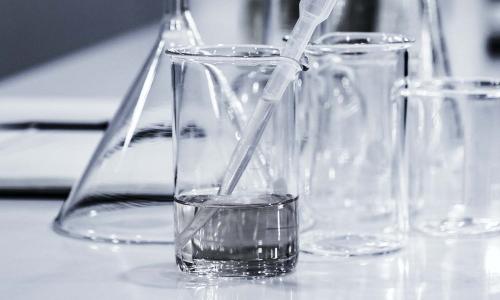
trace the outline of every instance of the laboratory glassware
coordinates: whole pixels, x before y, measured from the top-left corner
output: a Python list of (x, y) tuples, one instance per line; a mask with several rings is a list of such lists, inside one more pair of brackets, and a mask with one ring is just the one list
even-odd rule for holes
[(500, 233), (500, 133), (497, 129), (500, 125), (500, 82), (486, 79), (474, 79), (464, 80), (452, 78), (443, 78), (430, 81), (412, 81), (401, 84), (396, 94), (400, 112), (407, 116), (404, 123), (398, 126), (406, 126), (406, 134), (405, 156), (408, 167), (410, 201), (419, 208), (411, 214), (411, 224), (417, 229), (432, 236), (453, 237), (466, 237)]
[[(169, 51), (173, 65), (173, 74), (175, 101), (174, 105), (175, 183), (175, 209), (176, 261), (181, 270), (192, 273), (225, 276), (271, 276), (291, 271), (296, 264), (298, 251), (297, 244), (297, 203), (298, 193), (295, 127), (295, 104), (298, 85), (296, 80), (286, 88), (282, 101), (276, 104), (275, 113), (269, 117), (269, 125), (263, 132), (262, 140), (258, 145), (248, 167), (230, 195), (219, 193), (229, 164), (235, 149), (249, 123), (249, 119), (256, 109), (274, 70), (284, 65), (294, 70), (295, 78), (302, 68), (297, 62), (289, 58), (279, 56), (279, 50), (265, 46), (238, 46), (214, 46), (194, 47)], [(202, 223), (187, 241), (177, 242), (180, 236), (207, 209), (211, 216)], [(211, 68), (216, 68), (220, 78), (224, 78), (225, 83), (210, 79), (206, 71)], [(185, 131), (193, 125), (197, 124), (198, 131)], [(240, 111), (239, 122), (234, 121), (235, 111)], [(236, 102), (229, 98), (236, 96), (240, 101)], [(232, 94), (223, 91), (230, 87)]]
[(309, 59), (310, 70), (303, 74), (304, 80), (299, 108), (299, 135), (301, 139), (301, 196), (315, 221), (315, 225), (301, 236), (301, 251), (321, 255), (342, 256), (376, 255), (398, 250), (404, 245), (407, 237), (407, 203), (401, 191), (399, 140), (394, 134), (393, 113), (391, 103), (391, 90), (395, 82), (408, 76), (408, 49), (412, 43), (402, 35), (376, 33), (335, 33), (325, 35), (309, 46), (306, 53)]
[(443, 28), (441, 12), (441, 7), (437, 0), (420, 0), (421, 22), (419, 39), (420, 41), (418, 49), (418, 53), (415, 60), (413, 69), (417, 78), (422, 79), (429, 79), (435, 77), (447, 77), (451, 76), (451, 67), (449, 59), (449, 54)]
[(405, 35), (415, 41), (414, 46), (409, 50), (411, 58), (410, 63), (410, 75), (418, 77), (449, 76), (451, 71), (447, 46), (441, 16), (442, 3), (438, 3), (437, 0), (376, 0), (372, 1), (358, 0), (340, 0), (335, 14), (331, 16), (318, 30), (319, 35), (340, 31), (347, 32), (381, 32)]
[[(438, 3), (438, 0), (419, 0), (420, 22), (420, 32), (416, 44), (412, 53), (410, 70), (411, 77), (420, 80), (429, 80), (433, 78), (447, 77), (451, 77), (451, 67), (449, 59), (449, 54), (444, 32), (441, 9), (443, 3)], [(416, 213), (419, 209), (419, 201), (409, 201), (410, 213)], [(414, 190), (415, 181), (409, 181), (409, 189)], [(458, 117), (458, 108), (453, 108), (449, 111), (452, 112)], [(410, 170), (418, 169), (418, 167), (415, 168), (411, 165), (417, 163), (416, 161), (410, 161)]]
[(326, 22), (322, 24), (318, 33), (322, 35), (336, 31), (361, 32), (387, 32), (391, 33), (408, 34), (411, 29), (411, 16), (408, 11), (415, 7), (415, 0), (375, 0), (371, 1), (359, 0), (339, 0), (338, 9), (328, 18)]
[[(425, 0), (338, 0), (335, 9), (324, 23), (320, 25), (315, 34), (316, 38), (328, 33), (341, 31), (344, 32), (383, 32), (403, 34), (406, 36), (416, 37), (419, 32), (420, 13), (419, 6), (419, 1)], [(289, 1), (271, 0), (266, 2), (270, 4), (259, 8), (264, 11), (264, 18), (268, 26), (260, 28), (263, 32), (257, 36), (263, 37), (263, 42), (273, 44), (279, 44), (284, 35), (288, 34), (295, 23), (299, 15), (299, 1)]]
[[(82, 176), (73, 188), (54, 222), (54, 228), (58, 233), (77, 238), (118, 243), (173, 243), (173, 219), (168, 217), (172, 212), (173, 191), (172, 132), (172, 107), (173, 95), (171, 83), (170, 63), (166, 59), (165, 50), (170, 47), (196, 45), (202, 42), (190, 13), (187, 0), (167, 0), (165, 12), (157, 40), (141, 71), (111, 123)], [(201, 129), (194, 123), (184, 129), (194, 133)]]
[(319, 35), (340, 31), (357, 32), (382, 32), (405, 35), (415, 41), (414, 46), (409, 50), (410, 56), (410, 76), (420, 78), (427, 78), (447, 76), (451, 76), (451, 67), (446, 38), (444, 33), (442, 15), (443, 3), (436, 0), (377, 0), (373, 1), (357, 0), (350, 1), (340, 0), (336, 14), (331, 16), (318, 30)]
[[(419, 78), (428, 78), (451, 75), (451, 66), (448, 49), (442, 23), (442, 10), (446, 8), (445, 3), (440, 3), (436, 0), (339, 0), (334, 11), (326, 21), (321, 24), (315, 34), (316, 38), (332, 32), (373, 32), (401, 34), (415, 40), (414, 46), (409, 50), (411, 58), (410, 63), (410, 75)], [(279, 45), (281, 40), (289, 31), (298, 15), (298, 1), (274, 1), (270, 0), (267, 6), (261, 8), (264, 12), (268, 26), (262, 28), (261, 36), (264, 43)]]

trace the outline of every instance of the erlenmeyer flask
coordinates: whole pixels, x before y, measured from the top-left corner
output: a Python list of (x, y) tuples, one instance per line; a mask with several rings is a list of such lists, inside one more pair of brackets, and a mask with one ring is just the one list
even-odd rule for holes
[[(171, 84), (170, 65), (164, 52), (167, 48), (194, 45), (201, 43), (199, 35), (188, 8), (188, 0), (167, 0), (165, 12), (157, 40), (144, 66), (110, 125), (83, 175), (73, 188), (71, 194), (62, 207), (54, 223), (54, 227), (57, 232), (73, 237), (99, 241), (134, 243), (167, 243), (173, 241), (173, 213), (171, 204), (173, 189), (173, 170), (171, 136), (172, 107), (173, 91)], [(186, 134), (201, 135), (203, 130), (192, 124), (183, 130)]]

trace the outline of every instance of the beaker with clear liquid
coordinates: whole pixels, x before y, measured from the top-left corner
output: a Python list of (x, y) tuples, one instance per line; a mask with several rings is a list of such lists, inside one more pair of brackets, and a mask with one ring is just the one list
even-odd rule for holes
[[(176, 243), (176, 261), (181, 270), (190, 273), (223, 276), (272, 276), (289, 272), (295, 268), (298, 254), (298, 219), (297, 210), (298, 192), (295, 126), (295, 105), (298, 81), (289, 86), (281, 102), (276, 106), (253, 157), (231, 195), (219, 195), (219, 190), (232, 154), (275, 68), (281, 64), (291, 64), (299, 73), (301, 68), (297, 61), (279, 56), (279, 50), (266, 46), (238, 46), (194, 47), (169, 51), (173, 65), (173, 76), (175, 100), (174, 105), (175, 176), (175, 225), (176, 239), (198, 216), (210, 211), (210, 218), (200, 226), (186, 243)], [(195, 122), (202, 130), (194, 134), (183, 130)], [(215, 71), (222, 80), (210, 80), (209, 70)]]

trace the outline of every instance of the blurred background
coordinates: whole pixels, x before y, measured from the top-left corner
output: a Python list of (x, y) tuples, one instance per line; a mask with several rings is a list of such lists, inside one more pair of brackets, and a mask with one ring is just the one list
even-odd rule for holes
[[(46, 195), (66, 195), (72, 183), (78, 178), (102, 134), (138, 72), (155, 40), (163, 10), (163, 0), (150, 0), (22, 1), (9, 0), (0, 2), (0, 108), (0, 194), (11, 196), (42, 191)], [(191, 0), (191, 11), (206, 44), (223, 43), (264, 43), (279, 44), (283, 35), (287, 33), (297, 18), (297, 0)], [(440, 0), (444, 30), (454, 75), (500, 77), (500, 0)], [(342, 8), (329, 21), (330, 30), (387, 31), (403, 33), (418, 38), (418, 0), (341, 0)]]
[(131, 0), (109, 1), (90, 0), (86, 1), (66, 1), (49, 0), (45, 1), (0, 1), (0, 34), (2, 46), (0, 50), (0, 77), (4, 77), (78, 49), (91, 45), (113, 36), (152, 22), (161, 16), (162, 2), (158, 0)]
[[(125, 33), (158, 21), (162, 14), (163, 0), (114, 0), (102, 2), (97, 0), (77, 1), (67, 1), (47, 0), (42, 2), (38, 1), (0, 1), (0, 39), (2, 46), (0, 50), (0, 79), (4, 79), (16, 73)], [(270, 26), (258, 19), (258, 10), (268, 2), (279, 2), (292, 23), (296, 15), (294, 8), (298, 0), (275, 1), (271, 0), (192, 0), (192, 11), (201, 28), (206, 40), (210, 42), (258, 42), (261, 37), (258, 32), (264, 26)], [(493, 57), (500, 56), (500, 0), (481, 0), (473, 1), (441, 0), (445, 17), (445, 26), (450, 28), (450, 39), (456, 47), (476, 48), (476, 53)], [(369, 30), (370, 17), (364, 21), (365, 25), (360, 23), (361, 18), (353, 18), (358, 22), (351, 27), (360, 31)], [(376, 9), (378, 0), (360, 0), (371, 3), (361, 8), (367, 10)], [(221, 26), (225, 30), (217, 32), (217, 37), (207, 32), (215, 26)]]

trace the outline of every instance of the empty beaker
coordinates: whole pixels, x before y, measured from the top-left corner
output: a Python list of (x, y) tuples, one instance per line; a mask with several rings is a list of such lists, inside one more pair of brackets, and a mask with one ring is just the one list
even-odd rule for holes
[(316, 224), (301, 237), (301, 250), (314, 254), (347, 256), (374, 255), (398, 250), (404, 245), (407, 235), (407, 205), (402, 196), (399, 168), (398, 144), (399, 140), (394, 134), (393, 113), (391, 102), (391, 90), (396, 80), (407, 77), (408, 67), (408, 49), (411, 44), (405, 37), (399, 35), (376, 33), (334, 33), (323, 36), (307, 49), (310, 66), (310, 70), (304, 73), (304, 80), (299, 110), (299, 127), (301, 139), (301, 196)]
[(413, 208), (410, 221), (414, 227), (423, 232), (433, 236), (456, 237), (500, 233), (500, 131), (496, 130), (500, 127), (500, 82), (491, 80), (464, 80), (449, 78), (444, 78), (439, 80), (403, 83), (397, 93), (400, 110), (405, 110), (406, 143), (405, 148), (409, 178), (409, 198)]
[[(225, 276), (272, 276), (292, 271), (297, 261), (298, 250), (297, 205), (298, 193), (295, 127), (295, 107), (297, 83), (291, 84), (275, 110), (248, 166), (231, 195), (219, 195), (219, 190), (231, 157), (272, 73), (278, 64), (291, 64), (299, 74), (300, 66), (295, 60), (279, 56), (279, 50), (265, 46), (240, 46), (195, 47), (169, 51), (173, 65), (175, 126), (174, 130), (175, 152), (175, 209), (176, 261), (181, 270), (192, 273)], [(187, 243), (178, 243), (180, 237), (195, 219), (209, 211), (211, 216), (190, 236)], [(200, 129), (196, 131), (188, 131), (194, 124)]]
[[(171, 83), (170, 63), (166, 59), (165, 51), (166, 47), (185, 46), (200, 43), (200, 39), (188, 9), (187, 0), (167, 0), (165, 13), (157, 39), (140, 73), (117, 112), (82, 176), (74, 186), (69, 197), (62, 207), (54, 223), (54, 230), (68, 236), (98, 241), (132, 243), (173, 243), (173, 219), (168, 217), (172, 212), (173, 188), (172, 137), (172, 109), (173, 95)], [(195, 124), (185, 130), (196, 131)]]

